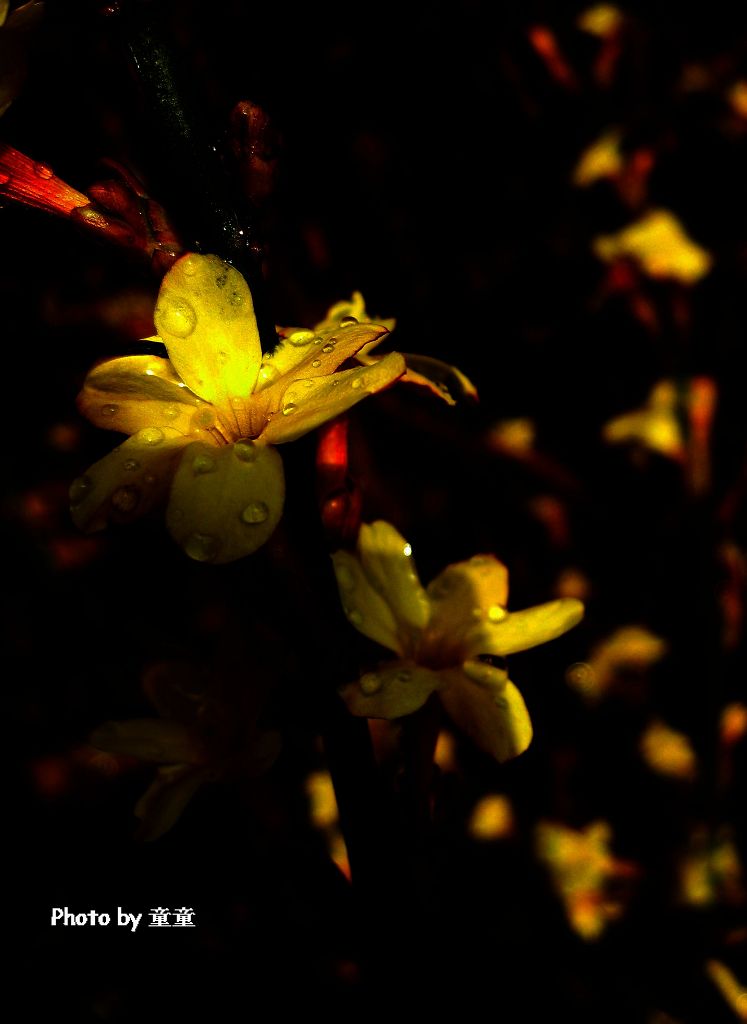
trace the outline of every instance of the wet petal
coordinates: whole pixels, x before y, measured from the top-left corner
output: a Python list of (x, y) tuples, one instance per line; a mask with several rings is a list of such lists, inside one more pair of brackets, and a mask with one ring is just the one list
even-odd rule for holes
[(467, 633), (465, 647), (466, 655), (470, 657), (480, 654), (503, 656), (529, 649), (559, 637), (581, 621), (585, 610), (582, 602), (574, 598), (562, 598), (523, 610), (509, 613), (500, 621), (494, 624), (490, 621), (481, 620)]
[(380, 594), (375, 590), (367, 576), (359, 559), (348, 551), (339, 551), (331, 555), (343, 609), (350, 623), (361, 633), (391, 650), (401, 654), (405, 652), (401, 648), (396, 621), (392, 610)]
[(356, 368), (319, 377), (311, 377), (295, 380), (284, 391), (282, 409), (274, 414), (261, 434), (262, 440), (271, 443), (283, 443), (294, 440), (344, 412), (363, 399), (387, 387), (405, 371), (404, 358), (398, 353), (390, 353), (374, 365)]
[(96, 728), (90, 738), (91, 745), (114, 754), (131, 756), (142, 760), (169, 764), (178, 763), (200, 763), (203, 753), (192, 732), (181, 723), (157, 719), (137, 719), (121, 722), (109, 721)]
[(144, 841), (152, 841), (161, 837), (176, 823), (192, 796), (211, 777), (208, 769), (197, 769), (190, 765), (175, 765), (159, 768), (156, 779), (136, 805), (135, 814), (141, 821), (138, 838)]
[(405, 626), (405, 634), (412, 632), (418, 634), (427, 623), (430, 612), (429, 601), (417, 575), (412, 558), (412, 548), (392, 525), (383, 521), (361, 525), (358, 540), (358, 552), (361, 563), (369, 582), (388, 604), (399, 627)]
[(131, 434), (150, 426), (169, 426), (183, 434), (212, 426), (215, 420), (215, 414), (211, 406), (192, 393), (180, 379), (169, 361), (152, 355), (138, 355), (109, 360), (93, 368), (87, 376), (77, 400), (79, 411), (98, 427)]
[(186, 447), (174, 476), (166, 518), (169, 531), (190, 557), (196, 560), (220, 564), (235, 560), (253, 552), (266, 542), (278, 524), (282, 513), (285, 489), (282, 461), (276, 450), (269, 446), (245, 440), (217, 449), (204, 442), (194, 442)]
[(454, 722), (481, 749), (501, 762), (514, 758), (527, 749), (532, 739), (532, 725), (523, 699), (519, 691), (508, 678), (506, 672), (481, 662), (466, 662), (461, 669), (442, 670), (443, 686), (439, 695), (446, 710)]
[(249, 286), (238, 271), (215, 255), (199, 255), (191, 253), (179, 259), (163, 278), (154, 316), (158, 334), (166, 345), (170, 359), (180, 377), (193, 392), (231, 416), (231, 397), (247, 397), (254, 387), (261, 360), (261, 347)]
[(342, 688), (340, 693), (350, 712), (359, 717), (394, 719), (413, 713), (423, 705), (431, 694), (440, 688), (441, 682), (439, 674), (408, 661), (390, 662), (376, 672), (367, 673), (359, 680)]
[(425, 387), (448, 404), (453, 406), (458, 400), (469, 399), (475, 402), (478, 398), (477, 389), (467, 376), (456, 367), (433, 357), (410, 353), (404, 353), (407, 366), (407, 371), (401, 382)]
[(441, 664), (460, 663), (469, 655), (466, 650), (466, 638), (477, 623), (483, 620), (498, 621), (506, 617), (505, 607), (508, 597), (508, 572), (504, 564), (491, 555), (478, 555), (467, 561), (450, 565), (428, 585), (427, 594), (431, 607), (431, 615), (420, 649)]
[(125, 523), (141, 517), (166, 498), (173, 474), (187, 438), (172, 428), (147, 427), (123, 442), (119, 447), (90, 467), (84, 475), (73, 482), (70, 489), (70, 505), (72, 518), (77, 527), (89, 533), (104, 529), (108, 522)]

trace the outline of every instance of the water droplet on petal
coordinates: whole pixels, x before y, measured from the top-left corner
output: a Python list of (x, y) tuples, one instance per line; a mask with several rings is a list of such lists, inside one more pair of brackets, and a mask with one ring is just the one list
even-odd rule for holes
[(263, 501), (257, 501), (251, 503), (243, 509), (240, 516), (241, 521), (249, 525), (255, 525), (260, 524), (266, 521), (269, 515), (269, 508)]
[(70, 502), (73, 507), (82, 503), (93, 487), (93, 482), (89, 476), (85, 475), (74, 480), (71, 485), (69, 491), (69, 496)]
[(191, 422), (191, 428), (194, 430), (205, 429), (213, 425), (215, 421), (215, 414), (212, 408), (208, 406), (197, 411), (193, 416)]
[(169, 420), (175, 420), (178, 416), (180, 411), (178, 406), (174, 404), (168, 404), (163, 407), (162, 413), (165, 419)]
[(211, 561), (216, 556), (218, 549), (218, 543), (215, 537), (207, 534), (199, 533), (194, 533), (188, 539), (185, 545), (185, 550), (188, 556), (195, 560), (205, 562)]
[(305, 346), (314, 341), (315, 336), (313, 331), (306, 329), (303, 329), (292, 332), (287, 339), (293, 346), (300, 347)]
[(107, 417), (111, 417), (115, 415), (118, 410), (118, 406), (114, 404), (104, 404), (100, 410), (102, 415)]
[(285, 416), (290, 415), (296, 410), (296, 406), (293, 402), (289, 402), (284, 405), (282, 409), (282, 414)]
[(312, 379), (304, 379), (304, 380), (297, 382), (302, 386), (307, 389), (313, 388), (316, 382)]
[(186, 338), (194, 331), (197, 321), (195, 312), (191, 305), (184, 299), (167, 295), (160, 299), (156, 308), (156, 316), (160, 330), (180, 338)]
[(358, 323), (358, 319), (354, 316), (351, 315), (343, 317), (340, 321), (340, 326), (343, 327), (350, 326)]
[(136, 460), (130, 458), (125, 460), (123, 464), (123, 468), (128, 471), (133, 471), (139, 468), (140, 463)]
[(161, 443), (164, 438), (164, 433), (159, 427), (147, 427), (140, 431), (136, 436), (137, 439), (150, 446), (155, 446)]
[(184, 258), (181, 265), (183, 271), (186, 276), (194, 276), (198, 270), (198, 260), (193, 256), (191, 255)]
[(48, 180), (52, 177), (54, 172), (51, 167), (43, 163), (35, 163), (34, 168), (35, 175), (44, 180)]
[(273, 381), (279, 378), (280, 374), (279, 370), (273, 365), (269, 363), (266, 363), (261, 366), (258, 377), (259, 382), (266, 383)]
[(327, 354), (333, 352), (335, 347), (334, 343), (327, 343), (322, 347), (321, 352)]
[(134, 487), (127, 486), (118, 488), (114, 491), (111, 497), (111, 503), (113, 508), (122, 513), (130, 513), (135, 509), (140, 499), (140, 493), (138, 489)]
[(507, 613), (505, 609), (498, 605), (493, 605), (488, 608), (487, 616), (490, 622), (497, 623), (506, 617)]
[(317, 359), (316, 359), (312, 361), (312, 367), (317, 368), (321, 366), (321, 360)]
[(363, 694), (369, 696), (375, 694), (381, 689), (383, 681), (381, 676), (377, 673), (365, 673), (360, 680), (360, 689)]
[(193, 472), (197, 475), (202, 475), (213, 471), (216, 467), (215, 460), (209, 456), (202, 454), (195, 456), (192, 464)]
[(355, 586), (355, 577), (350, 568), (346, 565), (341, 565), (337, 567), (336, 575), (339, 586), (346, 590), (352, 590)]
[(412, 554), (412, 546), (408, 543), (406, 543), (403, 549), (403, 553), (406, 557), (410, 557)]
[(252, 440), (243, 440), (235, 443), (233, 447), (234, 455), (240, 460), (244, 462), (254, 462), (257, 458), (259, 453), (257, 445)]
[(345, 608), (346, 614), (350, 622), (355, 626), (360, 626), (363, 621), (363, 617), (360, 611), (355, 608)]
[(357, 377), (352, 380), (351, 385), (352, 389), (357, 390), (361, 388), (362, 384), (362, 378)]

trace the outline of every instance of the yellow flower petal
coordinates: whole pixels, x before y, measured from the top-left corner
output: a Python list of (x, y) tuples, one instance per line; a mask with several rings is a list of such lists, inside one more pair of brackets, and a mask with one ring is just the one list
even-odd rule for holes
[(0, 27), (4, 24), (7, 16), (9, 5), (9, 0), (0, 0)]
[(623, 170), (623, 160), (620, 148), (622, 140), (622, 132), (615, 127), (605, 132), (590, 145), (581, 155), (573, 171), (572, 180), (575, 186), (586, 187), (603, 178), (613, 178)]
[(466, 662), (462, 669), (447, 669), (440, 672), (443, 682), (439, 697), (446, 710), (454, 722), (477, 746), (501, 762), (514, 758), (526, 750), (532, 740), (532, 725), (522, 696), (504, 671), (481, 662)]
[(431, 605), (431, 614), (420, 649), (430, 663), (448, 665), (462, 662), (466, 656), (464, 641), (476, 623), (485, 617), (490, 621), (499, 621), (506, 616), (505, 607), (508, 596), (508, 573), (506, 567), (492, 555), (482, 555), (447, 567), (428, 586), (427, 595)]
[(401, 647), (395, 618), (391, 608), (383, 598), (374, 588), (366, 575), (358, 558), (349, 552), (340, 550), (331, 555), (343, 609), (349, 621), (359, 632), (385, 647), (400, 654), (405, 653)]
[(136, 805), (135, 814), (141, 821), (138, 838), (144, 841), (152, 841), (161, 837), (177, 822), (187, 804), (197, 790), (208, 780), (210, 773), (208, 769), (197, 769), (190, 765), (174, 765), (159, 768), (156, 779)]
[[(170, 360), (184, 383), (196, 394), (214, 405), (231, 420), (236, 418), (231, 398), (248, 396), (254, 388), (261, 360), (261, 348), (249, 286), (238, 271), (215, 255), (188, 254), (177, 261), (163, 278), (154, 316), (157, 331), (167, 348)], [(245, 431), (239, 423), (239, 434)]]
[(246, 440), (216, 449), (205, 442), (194, 442), (186, 447), (174, 476), (166, 518), (169, 531), (189, 556), (195, 560), (223, 564), (252, 553), (267, 541), (279, 522), (282, 512), (285, 492), (283, 466), (279, 454), (272, 447)]
[(328, 309), (325, 319), (316, 325), (315, 332), (320, 333), (335, 329), (342, 321), (351, 318), (361, 323), (374, 323), (382, 325), (389, 331), (393, 331), (397, 322), (393, 319), (373, 317), (367, 313), (363, 296), (359, 291), (354, 291), (350, 300), (343, 300), (336, 303)]
[(90, 738), (91, 745), (114, 754), (127, 755), (147, 761), (166, 763), (201, 763), (203, 753), (192, 732), (180, 722), (156, 719), (138, 719), (121, 722), (109, 721), (96, 728)]
[(534, 647), (559, 637), (581, 621), (585, 610), (582, 602), (573, 598), (562, 598), (523, 610), (509, 613), (500, 621), (494, 623), (488, 618), (477, 623), (468, 633), (465, 639), (466, 655), (489, 654), (497, 656), (505, 656)]
[(139, 518), (167, 496), (173, 472), (188, 438), (172, 428), (147, 427), (123, 442), (119, 447), (89, 468), (85, 474), (74, 481), (70, 489), (71, 516), (77, 527), (87, 532), (102, 530), (108, 522), (123, 523)]
[(391, 609), (403, 640), (412, 632), (417, 636), (427, 623), (430, 611), (430, 604), (413, 565), (411, 547), (392, 525), (384, 521), (361, 525), (358, 540), (359, 557), (368, 580), (376, 591), (382, 596)]
[(276, 444), (283, 443), (297, 439), (322, 424), (343, 413), (363, 399), (383, 389), (401, 376), (405, 369), (404, 357), (393, 351), (372, 366), (366, 366), (325, 375), (294, 380), (283, 392), (281, 409), (274, 414), (260, 436), (264, 442)]
[(441, 682), (439, 674), (416, 665), (408, 660), (385, 664), (379, 671), (366, 674), (359, 680), (342, 688), (340, 693), (350, 712), (359, 717), (394, 719), (413, 713), (424, 705), (430, 694), (439, 689)]
[(601, 259), (608, 262), (623, 257), (630, 257), (638, 262), (645, 273), (654, 278), (672, 278), (691, 285), (708, 273), (712, 265), (712, 256), (688, 237), (679, 221), (668, 211), (659, 209), (650, 211), (639, 220), (615, 234), (597, 237), (593, 244), (594, 253)]
[(109, 360), (93, 368), (87, 376), (77, 400), (79, 411), (98, 427), (131, 434), (150, 426), (169, 426), (183, 434), (212, 426), (215, 420), (215, 413), (211, 406), (192, 393), (180, 379), (168, 360), (149, 355), (136, 355)]
[(404, 353), (407, 366), (407, 370), (402, 383), (411, 383), (425, 387), (448, 404), (453, 405), (459, 400), (467, 398), (474, 401), (478, 399), (477, 389), (470, 379), (456, 367), (433, 357), (412, 353)]

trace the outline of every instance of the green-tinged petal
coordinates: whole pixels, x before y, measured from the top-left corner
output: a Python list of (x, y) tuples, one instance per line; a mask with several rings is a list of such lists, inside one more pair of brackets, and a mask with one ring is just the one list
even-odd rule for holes
[(358, 558), (347, 551), (339, 551), (331, 555), (343, 609), (350, 623), (361, 633), (380, 644), (397, 653), (404, 654), (392, 609), (374, 588), (366, 575)]
[[(233, 416), (231, 398), (248, 396), (254, 388), (261, 360), (261, 347), (249, 286), (238, 271), (215, 255), (188, 254), (177, 261), (163, 278), (154, 316), (158, 333), (166, 346), (171, 361), (180, 377), (193, 392), (214, 405), (228, 417)], [(239, 423), (238, 428), (242, 434), (245, 428)]]
[(203, 442), (194, 442), (186, 447), (174, 476), (166, 518), (168, 528), (174, 538), (194, 560), (219, 564), (230, 562), (252, 553), (267, 541), (281, 519), (285, 489), (282, 461), (276, 450), (269, 446), (246, 440), (216, 449)]
[(389, 662), (376, 672), (367, 673), (359, 680), (341, 688), (340, 693), (350, 712), (359, 717), (394, 719), (413, 713), (423, 706), (430, 695), (441, 687), (442, 682), (439, 673), (420, 667), (409, 661)]
[(392, 525), (384, 521), (377, 521), (370, 524), (363, 524), (360, 528), (358, 540), (358, 555), (368, 580), (391, 608), (400, 633), (403, 649), (414, 648), (416, 639), (429, 618), (430, 606), (426, 593), (420, 582), (413, 563), (411, 546)]
[(473, 652), (467, 650), (467, 639), (477, 623), (500, 621), (506, 616), (505, 606), (508, 598), (508, 572), (504, 564), (491, 555), (478, 555), (467, 561), (450, 565), (428, 585), (427, 594), (431, 607), (431, 616), (421, 644), (421, 654), (428, 664), (447, 666), (461, 662)]
[(127, 523), (144, 515), (160, 502), (166, 499), (173, 474), (188, 438), (172, 428), (148, 427), (126, 440), (116, 449), (89, 468), (87, 472), (72, 483), (70, 490), (70, 505), (72, 518), (77, 527), (89, 533), (103, 529), (108, 522)]
[(527, 749), (532, 737), (532, 725), (522, 696), (504, 671), (480, 662), (466, 662), (461, 669), (442, 670), (440, 674), (443, 684), (439, 696), (446, 710), (456, 725), (481, 749), (501, 762), (514, 758)]
[(484, 619), (476, 623), (466, 638), (466, 656), (471, 657), (480, 654), (503, 656), (529, 649), (559, 637), (581, 621), (584, 611), (583, 603), (574, 598), (562, 598), (524, 610), (508, 613), (504, 619), (494, 624)]
[(197, 769), (189, 765), (174, 765), (159, 769), (155, 780), (136, 805), (135, 812), (141, 823), (138, 833), (138, 839), (145, 841), (152, 841), (161, 837), (176, 823), (192, 796), (210, 777), (209, 769)]
[(193, 394), (180, 379), (169, 361), (152, 355), (136, 355), (109, 360), (93, 368), (89, 373), (77, 400), (79, 411), (98, 427), (131, 434), (150, 426), (169, 426), (183, 434), (211, 427), (215, 421), (215, 413), (212, 407)]
[(170, 764), (176, 763), (197, 764), (203, 760), (204, 754), (193, 732), (181, 723), (159, 719), (137, 719), (121, 722), (109, 721), (95, 729), (90, 738), (91, 745), (114, 754), (127, 755), (147, 761)]
[(458, 400), (469, 399), (475, 402), (478, 398), (477, 390), (472, 382), (455, 366), (429, 356), (410, 353), (404, 353), (408, 370), (402, 379), (402, 383), (409, 383), (425, 387), (448, 404), (453, 406)]
[(294, 440), (346, 411), (363, 399), (387, 387), (405, 371), (404, 358), (398, 353), (391, 353), (372, 366), (359, 367), (319, 377), (310, 377), (296, 380), (285, 389), (281, 410), (273, 415), (261, 435), (263, 441), (279, 444)]
[(4, 24), (7, 16), (9, 5), (9, 0), (0, 0), (0, 27)]

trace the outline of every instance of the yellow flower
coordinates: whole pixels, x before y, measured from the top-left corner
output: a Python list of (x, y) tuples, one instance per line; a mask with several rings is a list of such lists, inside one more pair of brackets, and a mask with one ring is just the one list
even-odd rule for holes
[(637, 262), (644, 273), (655, 279), (674, 279), (688, 285), (693, 284), (709, 272), (712, 265), (712, 258), (709, 253), (690, 239), (678, 219), (667, 210), (656, 209), (650, 211), (637, 221), (615, 234), (597, 237), (593, 243), (594, 252), (602, 261), (609, 262), (622, 258), (630, 258)]
[(507, 612), (508, 569), (492, 555), (482, 555), (449, 566), (424, 590), (412, 565), (411, 547), (389, 523), (379, 521), (361, 526), (356, 553), (339, 550), (332, 557), (345, 615), (358, 631), (399, 655), (341, 690), (341, 694), (352, 714), (372, 718), (395, 719), (416, 711), (435, 692), (453, 721), (481, 748), (502, 762), (523, 753), (531, 741), (532, 728), (524, 701), (505, 670), (481, 660), (481, 656), (503, 657), (558, 637), (581, 620), (584, 606), (576, 599), (560, 599), (519, 612)]
[(96, 425), (132, 435), (73, 484), (70, 496), (73, 521), (86, 532), (104, 528), (107, 522), (129, 522), (160, 503), (167, 503), (166, 520), (170, 533), (193, 560), (226, 563), (255, 551), (269, 538), (281, 517), (284, 500), (283, 462), (273, 446), (296, 439), (393, 382), (405, 372), (405, 358), (393, 351), (371, 365), (338, 369), (364, 346), (372, 346), (388, 332), (385, 326), (359, 323), (351, 316), (321, 330), (287, 330), (273, 353), (262, 355), (250, 289), (238, 271), (217, 256), (189, 254), (177, 261), (163, 279), (154, 315), (159, 337), (167, 348), (168, 359), (149, 354), (110, 359), (90, 371), (78, 399), (79, 410)]
[(573, 171), (572, 180), (575, 185), (582, 187), (588, 186), (601, 179), (608, 178), (613, 178), (620, 174), (624, 167), (624, 163), (621, 151), (622, 133), (618, 128), (612, 128), (605, 132), (583, 151)]
[(207, 675), (190, 665), (165, 662), (151, 667), (144, 679), (143, 686), (150, 702), (162, 717), (106, 722), (93, 731), (89, 741), (96, 749), (160, 765), (155, 780), (137, 803), (134, 814), (141, 820), (140, 839), (149, 840), (159, 838), (173, 826), (196, 791), (205, 783), (234, 778), (252, 779), (269, 769), (280, 751), (280, 737), (275, 731), (260, 731), (257, 726), (258, 706), (256, 691), (237, 687), (234, 680), (219, 673)]

